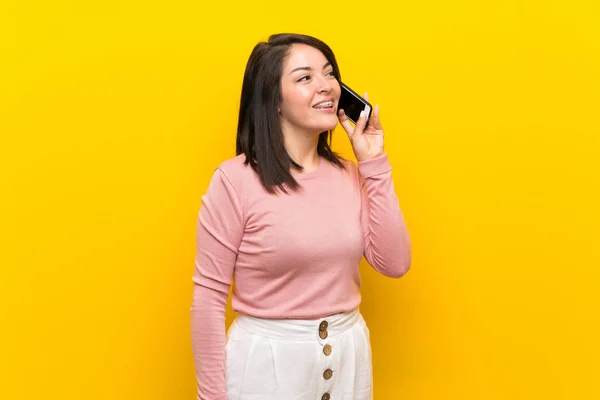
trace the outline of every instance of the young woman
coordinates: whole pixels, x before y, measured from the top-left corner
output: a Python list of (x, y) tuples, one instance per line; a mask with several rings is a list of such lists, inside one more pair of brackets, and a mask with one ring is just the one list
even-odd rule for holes
[[(394, 188), (377, 105), (367, 127), (364, 115), (354, 127), (337, 107), (340, 94), (340, 73), (334, 54), (326, 44), (314, 37), (292, 34), (277, 34), (255, 46), (248, 61), (243, 82), (237, 134), (237, 157), (224, 161), (215, 170), (199, 211), (191, 324), (199, 400), (364, 400), (372, 398), (372, 373), (369, 331), (359, 311), (360, 295), (359, 263), (363, 255), (372, 267), (386, 276), (399, 278), (409, 270), (412, 246)], [(349, 136), (357, 163), (343, 159), (331, 150), (328, 140), (338, 120)], [(235, 280), (231, 304), (238, 315), (227, 333), (225, 329), (225, 307), (230, 288)]]

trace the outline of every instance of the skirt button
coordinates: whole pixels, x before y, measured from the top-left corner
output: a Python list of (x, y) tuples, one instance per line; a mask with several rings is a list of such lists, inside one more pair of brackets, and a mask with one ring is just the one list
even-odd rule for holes
[(324, 321), (320, 323), (319, 327), (319, 331), (324, 331), (326, 330), (328, 326), (328, 322), (326, 321)]

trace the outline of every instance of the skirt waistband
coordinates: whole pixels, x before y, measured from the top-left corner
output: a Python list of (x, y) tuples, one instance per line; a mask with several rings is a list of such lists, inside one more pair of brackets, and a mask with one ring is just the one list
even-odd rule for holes
[(243, 314), (238, 314), (233, 323), (242, 329), (258, 335), (276, 339), (293, 341), (323, 339), (323, 336), (330, 337), (341, 333), (350, 328), (363, 319), (363, 318), (358, 308), (346, 313), (339, 313), (327, 317), (316, 319), (271, 319), (259, 318)]

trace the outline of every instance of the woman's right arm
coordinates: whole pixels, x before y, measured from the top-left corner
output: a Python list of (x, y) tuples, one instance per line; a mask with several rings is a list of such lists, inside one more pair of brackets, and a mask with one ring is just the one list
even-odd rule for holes
[(193, 278), (194, 287), (191, 311), (191, 335), (196, 374), (198, 400), (226, 400), (225, 359), (225, 344), (226, 340), (225, 323), (225, 306), (232, 280), (234, 266), (243, 233), (243, 210), (234, 187), (222, 170), (217, 168), (214, 173), (206, 193), (203, 197), (197, 224), (195, 268)]

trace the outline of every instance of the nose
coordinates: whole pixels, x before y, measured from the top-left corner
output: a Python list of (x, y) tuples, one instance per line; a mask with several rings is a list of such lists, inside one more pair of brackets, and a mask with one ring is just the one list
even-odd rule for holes
[(327, 77), (320, 77), (318, 83), (317, 88), (319, 93), (328, 92), (332, 90), (332, 84), (331, 80), (327, 79)]

